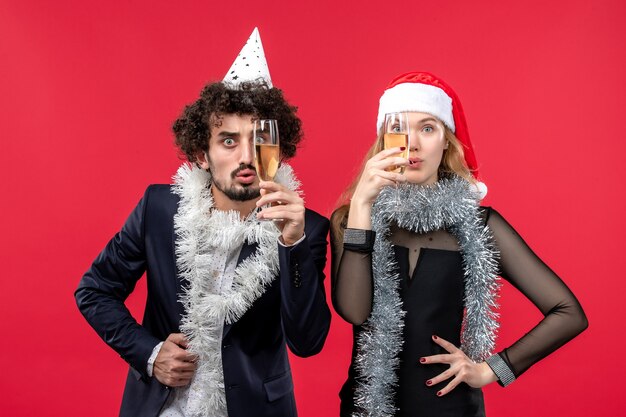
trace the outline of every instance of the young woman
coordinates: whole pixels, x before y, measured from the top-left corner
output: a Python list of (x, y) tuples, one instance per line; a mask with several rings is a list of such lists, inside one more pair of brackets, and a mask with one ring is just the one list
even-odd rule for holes
[[(481, 207), (479, 203), (487, 188), (477, 180), (477, 166), (460, 102), (452, 88), (430, 73), (413, 72), (398, 76), (389, 85), (380, 100), (378, 123), (379, 133), (360, 175), (346, 193), (349, 203), (336, 210), (332, 217), (332, 285), (333, 303), (338, 313), (354, 326), (354, 344), (349, 376), (340, 393), (342, 416), (483, 416), (484, 408), (481, 387), (496, 381), (506, 387), (532, 365), (577, 335), (587, 327), (587, 319), (574, 295), (552, 270), (539, 259), (500, 214), (490, 207)], [(544, 318), (529, 332), (503, 351), (493, 354), (497, 325), (495, 309), (498, 286), (497, 276), (501, 276), (521, 291), (544, 314)], [(383, 149), (383, 122), (386, 113), (407, 112), (410, 130), (409, 160), (400, 157), (403, 148)], [(405, 166), (404, 175), (395, 171), (397, 166)]]

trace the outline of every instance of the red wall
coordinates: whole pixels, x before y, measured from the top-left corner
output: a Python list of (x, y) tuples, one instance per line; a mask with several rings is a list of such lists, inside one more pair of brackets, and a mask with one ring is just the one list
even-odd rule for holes
[[(625, 138), (618, 122), (624, 122), (626, 7), (624, 1), (528, 1), (505, 5), (498, 1), (360, 2), (317, 1), (306, 7), (292, 2), (184, 2), (135, 0), (118, 2), (0, 0), (0, 173), (3, 181), (0, 223), (0, 335), (0, 416), (113, 416), (118, 410), (127, 365), (95, 335), (78, 313), (71, 294), (93, 258), (118, 229), (149, 183), (168, 182), (179, 164), (169, 127), (185, 103), (194, 100), (205, 81), (220, 79), (256, 24), (260, 29), (274, 81), (299, 108), (308, 137), (293, 164), (304, 183), (308, 206), (328, 215), (374, 137), (377, 101), (387, 81), (401, 72), (417, 69), (433, 71), (453, 85), (462, 99), (484, 179), (490, 189), (486, 203), (496, 207), (578, 295), (590, 319), (589, 331), (537, 366), (506, 390), (494, 385), (485, 389), (489, 416), (581, 416), (626, 414), (621, 378), (626, 368), (622, 360), (624, 303), (624, 220)], [(337, 415), (337, 393), (345, 376), (351, 346), (350, 328), (335, 316), (325, 351), (313, 358), (293, 361), (297, 399), (302, 417)], [(538, 311), (508, 284), (503, 290), (500, 347), (513, 342), (540, 318)], [(146, 284), (141, 285), (129, 302), (133, 312), (140, 315)]]

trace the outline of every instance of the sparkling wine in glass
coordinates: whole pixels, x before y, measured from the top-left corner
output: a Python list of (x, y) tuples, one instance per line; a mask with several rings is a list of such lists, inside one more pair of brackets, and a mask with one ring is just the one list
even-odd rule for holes
[(272, 119), (259, 119), (254, 122), (254, 158), (256, 171), (260, 180), (267, 181), (273, 181), (280, 165), (280, 154), (278, 125), (276, 120)]
[(278, 130), (277, 121), (272, 119), (261, 119), (254, 122), (255, 167), (259, 178), (264, 181), (273, 181), (278, 169), (280, 162), (279, 135)]
[[(383, 145), (384, 149), (388, 149), (398, 147), (404, 147), (404, 151), (398, 156), (408, 159), (410, 145), (409, 134), (410, 130), (409, 125), (408, 113), (404, 112), (394, 112), (385, 114), (383, 141)], [(405, 165), (389, 168), (389, 171), (404, 174)], [(400, 201), (400, 196), (397, 182), (396, 185), (396, 205), (398, 210), (402, 209)]]

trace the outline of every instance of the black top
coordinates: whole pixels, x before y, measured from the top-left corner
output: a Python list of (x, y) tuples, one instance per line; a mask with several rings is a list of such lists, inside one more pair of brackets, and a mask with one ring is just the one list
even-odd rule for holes
[[(392, 227), (390, 239), (394, 247), (400, 278), (400, 294), (405, 312), (404, 343), (400, 354), (399, 385), (396, 400), (400, 416), (479, 416), (484, 414), (481, 391), (462, 384), (444, 397), (437, 397), (435, 393), (448, 384), (449, 380), (428, 388), (426, 381), (447, 369), (446, 364), (420, 365), (419, 357), (447, 353), (430, 339), (433, 333), (459, 346), (463, 313), (464, 276), (458, 243), (452, 235), (443, 230), (419, 234)], [(491, 230), (500, 253), (500, 275), (511, 283), (533, 302), (545, 316), (537, 326), (500, 354), (517, 377), (535, 363), (581, 332), (587, 325), (586, 318), (576, 298), (561, 280), (532, 251), (512, 227), (492, 208), (481, 208), (481, 214)], [(371, 312), (372, 296), (372, 279), (371, 254), (345, 249), (331, 239), (333, 246), (332, 285), (333, 303), (338, 313), (354, 325), (354, 341), (361, 330), (360, 326)], [(353, 409), (354, 369), (355, 348), (349, 376), (340, 394), (342, 415), (350, 415)]]

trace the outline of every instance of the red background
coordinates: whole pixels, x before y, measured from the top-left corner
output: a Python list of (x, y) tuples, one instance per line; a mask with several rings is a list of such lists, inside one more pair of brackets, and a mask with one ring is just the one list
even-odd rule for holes
[[(398, 73), (416, 69), (429, 70), (448, 81), (462, 98), (483, 177), (490, 189), (486, 203), (498, 209), (577, 294), (590, 319), (590, 329), (504, 390), (495, 385), (485, 388), (489, 416), (553, 416), (626, 415), (623, 392), (624, 300), (624, 151), (623, 120), (626, 65), (626, 7), (624, 1), (503, 1), (363, 2), (318, 1), (300, 5), (295, 2), (186, 2), (131, 0), (118, 2), (4, 0), (0, 2), (0, 174), (2, 178), (0, 328), (0, 416), (109, 416), (117, 414), (127, 365), (96, 336), (79, 314), (71, 296), (83, 272), (128, 215), (149, 183), (168, 182), (179, 164), (169, 128), (184, 105), (195, 98), (206, 81), (221, 79), (255, 25), (259, 26), (275, 84), (299, 107), (307, 139), (293, 163), (305, 187), (308, 206), (328, 216), (374, 137), (377, 101), (386, 83)], [(297, 399), (302, 417), (338, 415), (338, 391), (345, 377), (350, 351), (350, 328), (335, 315), (325, 350), (315, 358), (293, 360)], [(500, 347), (511, 344), (541, 317), (538, 311), (509, 285), (504, 285)], [(144, 283), (129, 300), (132, 311), (140, 316), (145, 295)]]

